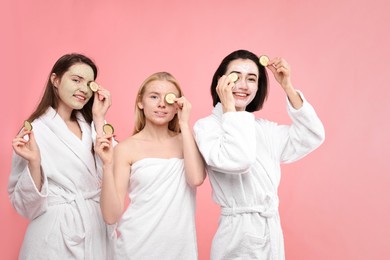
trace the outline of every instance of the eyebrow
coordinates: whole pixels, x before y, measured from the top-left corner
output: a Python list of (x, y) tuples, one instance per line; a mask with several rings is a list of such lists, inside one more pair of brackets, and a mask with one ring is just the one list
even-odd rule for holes
[(154, 91), (147, 93), (148, 95), (153, 94), (160, 95), (161, 93)]
[[(257, 79), (258, 76), (254, 73), (250, 73), (247, 75), (251, 76), (255, 76)], [(241, 75), (242, 73), (238, 71), (232, 71), (229, 73), (236, 73)]]
[(71, 77), (78, 77), (80, 79), (85, 79), (85, 78), (77, 74), (71, 74)]

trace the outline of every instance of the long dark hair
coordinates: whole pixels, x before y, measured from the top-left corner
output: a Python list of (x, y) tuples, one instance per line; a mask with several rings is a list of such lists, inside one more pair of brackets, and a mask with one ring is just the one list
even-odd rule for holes
[(213, 101), (213, 106), (215, 106), (220, 100), (216, 90), (216, 87), (218, 83), (219, 78), (223, 76), (226, 72), (227, 68), (231, 61), (239, 59), (249, 59), (255, 63), (259, 71), (258, 88), (257, 92), (254, 98), (250, 104), (246, 107), (246, 111), (251, 112), (257, 111), (261, 109), (267, 97), (268, 93), (268, 77), (267, 73), (265, 69), (259, 62), (259, 57), (253, 53), (249, 51), (245, 50), (238, 50), (231, 53), (223, 59), (221, 63), (217, 69), (213, 77), (210, 89)]
[[(59, 97), (55, 88), (51, 81), (51, 76), (54, 72), (60, 80), (66, 71), (67, 72), (72, 65), (80, 63), (88, 65), (91, 67), (94, 73), (94, 80), (96, 79), (98, 71), (97, 67), (93, 61), (89, 58), (81, 54), (74, 53), (64, 55), (57, 60), (49, 74), (44, 93), (40, 102), (35, 110), (27, 120), (31, 122), (45, 113), (48, 108), (51, 107), (54, 109), (57, 109), (59, 101)], [(92, 115), (92, 107), (94, 98), (92, 97), (85, 105), (81, 110), (73, 110), (71, 116), (72, 120), (76, 120), (76, 112), (80, 112), (88, 123), (91, 123), (93, 118)]]

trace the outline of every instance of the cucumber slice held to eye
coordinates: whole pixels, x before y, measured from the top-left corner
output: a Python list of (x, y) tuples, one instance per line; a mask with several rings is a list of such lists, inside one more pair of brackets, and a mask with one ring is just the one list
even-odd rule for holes
[(235, 74), (234, 72), (230, 74), (229, 73), (228, 77), (231, 81), (236, 82), (238, 80), (238, 76), (236, 72)]
[(167, 93), (165, 96), (165, 101), (169, 104), (174, 104), (176, 96), (174, 93)]
[(95, 82), (94, 81), (90, 81), (89, 83), (88, 81), (88, 85), (90, 89), (94, 92), (95, 92), (99, 89), (99, 85)]

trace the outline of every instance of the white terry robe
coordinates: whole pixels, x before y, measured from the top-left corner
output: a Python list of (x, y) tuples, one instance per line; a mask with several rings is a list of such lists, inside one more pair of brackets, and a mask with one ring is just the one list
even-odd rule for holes
[(18, 213), (30, 219), (18, 259), (38, 259), (42, 260), (51, 259), (110, 259), (112, 252), (110, 248), (110, 240), (100, 209), (99, 201), (101, 186), (101, 163), (95, 163), (95, 157), (92, 151), (93, 142), (91, 127), (79, 113), (77, 119), (82, 131), (82, 139), (80, 139), (69, 130), (64, 122), (54, 109), (49, 108), (46, 113), (32, 122), (34, 134), (41, 153), (42, 189), (38, 191), (29, 172), (27, 161), (14, 153), (11, 173), (8, 186), (8, 190), (11, 201)]
[(119, 233), (115, 251), (115, 259), (138, 260), (197, 260), (197, 247), (195, 223), (195, 189), (190, 187), (186, 181), (184, 170), (184, 160), (177, 158), (164, 159), (162, 158), (146, 158), (133, 163), (131, 170), (129, 190), (130, 203), (122, 217), (118, 226)]
[(228, 259), (267, 259), (280, 260), (285, 258), (283, 237), (278, 210), (279, 202), (277, 192), (281, 176), (280, 163), (286, 163), (295, 161), (305, 156), (319, 146), (324, 140), (324, 129), (312, 106), (307, 102), (303, 95), (299, 92), (303, 100), (303, 106), (296, 111), (288, 101), (288, 112), (293, 123), (289, 125), (281, 125), (262, 119), (256, 119), (252, 113), (246, 112), (231, 112), (223, 113), (221, 103), (216, 104), (211, 115), (196, 122), (194, 129), (198, 146), (207, 164), (207, 170), (213, 192), (213, 200), (221, 206), (221, 214), (218, 228), (212, 243), (211, 260)]

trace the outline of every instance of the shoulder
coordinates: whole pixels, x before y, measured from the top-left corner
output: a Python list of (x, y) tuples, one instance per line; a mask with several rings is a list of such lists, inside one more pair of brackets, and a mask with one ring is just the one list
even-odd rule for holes
[(125, 139), (124, 140), (119, 142), (115, 147), (116, 152), (122, 153), (120, 152), (126, 152), (132, 149), (132, 148), (136, 142), (133, 137), (129, 137)]
[(207, 128), (214, 124), (219, 124), (220, 120), (218, 120), (218, 119), (215, 115), (211, 114), (211, 115), (205, 117), (197, 120), (194, 125), (194, 129), (198, 129)]

